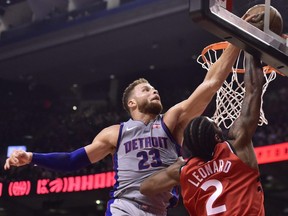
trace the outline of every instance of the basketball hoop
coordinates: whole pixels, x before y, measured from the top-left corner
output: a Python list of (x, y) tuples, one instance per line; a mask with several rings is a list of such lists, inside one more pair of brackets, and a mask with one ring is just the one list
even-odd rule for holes
[[(240, 114), (243, 99), (245, 94), (245, 90), (243, 76), (245, 72), (245, 60), (244, 56), (243, 51), (241, 51), (232, 69), (231, 75), (226, 79), (221, 87), (217, 92), (216, 97), (216, 110), (212, 118), (218, 125), (223, 124), (224, 127), (228, 129), (238, 117)], [(203, 66), (201, 67), (208, 71), (212, 65), (216, 62), (228, 45), (228, 42), (221, 42), (212, 44), (204, 48), (201, 54), (197, 59), (197, 62)], [(284, 75), (273, 68), (269, 66), (263, 67), (263, 71), (265, 79), (265, 84), (263, 85), (263, 89), (261, 99), (261, 105), (260, 116), (259, 120), (258, 125), (261, 126), (268, 123), (263, 110), (263, 96), (270, 82), (276, 78), (277, 73)]]

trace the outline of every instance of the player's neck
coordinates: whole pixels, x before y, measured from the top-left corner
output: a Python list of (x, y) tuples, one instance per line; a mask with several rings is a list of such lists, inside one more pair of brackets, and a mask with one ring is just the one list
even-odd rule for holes
[(137, 121), (141, 121), (145, 124), (147, 125), (150, 121), (154, 120), (157, 116), (156, 114), (148, 114), (139, 112), (135, 112), (131, 114), (132, 119)]

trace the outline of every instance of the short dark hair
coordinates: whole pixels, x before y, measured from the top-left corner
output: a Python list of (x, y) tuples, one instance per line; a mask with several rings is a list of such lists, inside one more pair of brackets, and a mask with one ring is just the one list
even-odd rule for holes
[(149, 83), (146, 79), (142, 78), (140, 78), (136, 80), (129, 84), (126, 88), (123, 93), (122, 100), (122, 104), (124, 109), (130, 114), (130, 111), (128, 105), (128, 100), (131, 95), (131, 92), (134, 90), (135, 86), (136, 86), (142, 83)]
[(195, 118), (189, 123), (184, 132), (184, 137), (183, 146), (189, 150), (192, 155), (190, 156), (194, 157), (198, 157), (203, 159), (206, 161), (211, 160), (213, 156), (213, 152), (216, 144), (215, 135), (216, 134), (214, 126), (212, 122), (205, 116), (200, 116)]

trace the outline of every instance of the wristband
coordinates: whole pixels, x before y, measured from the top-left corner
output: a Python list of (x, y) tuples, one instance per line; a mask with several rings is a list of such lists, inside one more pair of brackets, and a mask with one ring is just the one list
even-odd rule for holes
[(90, 165), (91, 163), (84, 148), (84, 147), (81, 148), (76, 150), (70, 153), (65, 152), (45, 153), (33, 153), (31, 163), (37, 165), (41, 167), (50, 169), (56, 171), (64, 171), (68, 172), (75, 171), (86, 166)]

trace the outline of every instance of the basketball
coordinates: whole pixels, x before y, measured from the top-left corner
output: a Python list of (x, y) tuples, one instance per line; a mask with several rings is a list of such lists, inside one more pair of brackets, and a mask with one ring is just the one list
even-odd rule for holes
[[(283, 31), (283, 20), (281, 15), (277, 9), (271, 6), (270, 7), (270, 22), (269, 26), (270, 30), (279, 35), (281, 35)], [(260, 14), (265, 12), (265, 4), (258, 4), (248, 9), (246, 13), (251, 15), (252, 14)], [(264, 29), (264, 16), (262, 16), (262, 18), (257, 22), (253, 22), (253, 19), (250, 23), (256, 27), (262, 30)]]

